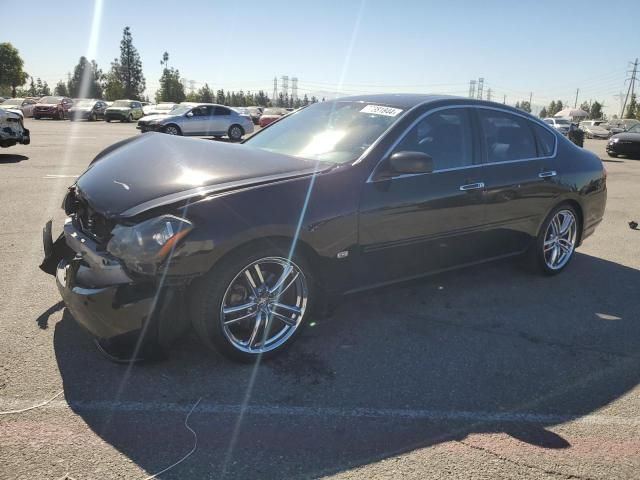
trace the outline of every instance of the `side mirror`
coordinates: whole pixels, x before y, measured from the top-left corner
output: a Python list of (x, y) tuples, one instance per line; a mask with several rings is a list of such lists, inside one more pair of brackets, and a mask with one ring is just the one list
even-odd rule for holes
[(187, 112), (185, 116), (191, 118), (189, 117), (193, 117), (193, 113), (191, 112)]
[(392, 173), (407, 174), (414, 174), (429, 173), (433, 172), (434, 167), (432, 157), (422, 152), (414, 151), (402, 151), (393, 154), (389, 159), (389, 163)]

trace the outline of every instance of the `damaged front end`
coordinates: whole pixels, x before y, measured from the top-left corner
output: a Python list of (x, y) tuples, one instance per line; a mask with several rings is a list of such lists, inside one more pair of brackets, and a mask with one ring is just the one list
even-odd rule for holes
[(23, 122), (21, 114), (0, 108), (0, 147), (5, 148), (20, 144), (28, 145), (30, 142), (30, 133), (28, 129), (24, 128)]
[(78, 323), (94, 336), (100, 350), (114, 361), (129, 361), (145, 359), (162, 354), (164, 350), (189, 324), (183, 312), (184, 284), (175, 281), (168, 285), (164, 278), (131, 271), (121, 259), (114, 256), (107, 249), (113, 232), (118, 226), (115, 222), (92, 210), (87, 202), (76, 196), (76, 190), (72, 187), (63, 204), (67, 214), (62, 233), (53, 242), (51, 221), (47, 222), (43, 230), (44, 259), (39, 268), (55, 277), (57, 286), (67, 308)]

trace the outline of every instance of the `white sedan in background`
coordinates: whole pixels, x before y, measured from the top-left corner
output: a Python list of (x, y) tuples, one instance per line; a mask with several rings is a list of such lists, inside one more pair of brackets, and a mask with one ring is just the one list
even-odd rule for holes
[(22, 112), (23, 117), (33, 117), (33, 113), (34, 107), (37, 102), (35, 99), (27, 98), (12, 98), (6, 100), (0, 104), (0, 107), (6, 110), (13, 110)]
[(168, 113), (163, 115), (156, 114), (143, 117), (138, 121), (137, 128), (143, 132), (154, 131), (173, 135), (196, 136), (212, 136), (218, 138), (227, 135), (231, 141), (240, 141), (245, 134), (253, 133), (254, 125), (249, 115), (243, 115), (228, 107), (221, 105), (205, 103), (183, 103)]

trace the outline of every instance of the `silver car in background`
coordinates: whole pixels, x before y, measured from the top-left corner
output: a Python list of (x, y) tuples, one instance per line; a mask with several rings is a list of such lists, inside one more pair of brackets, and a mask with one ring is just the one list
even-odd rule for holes
[(143, 106), (143, 111), (145, 115), (163, 114), (167, 114), (176, 107), (179, 105), (177, 103), (169, 102), (159, 102), (161, 103)]
[(571, 122), (572, 121), (562, 118), (549, 117), (542, 120), (549, 125), (557, 130), (561, 134), (566, 136), (570, 130)]
[(242, 115), (229, 107), (215, 104), (203, 103), (201, 104), (181, 104), (166, 114), (145, 116), (138, 121), (137, 127), (142, 132), (155, 131), (174, 135), (195, 136), (212, 136), (218, 138), (227, 135), (231, 141), (240, 141), (245, 134), (253, 133), (254, 127), (251, 118), (246, 115)]

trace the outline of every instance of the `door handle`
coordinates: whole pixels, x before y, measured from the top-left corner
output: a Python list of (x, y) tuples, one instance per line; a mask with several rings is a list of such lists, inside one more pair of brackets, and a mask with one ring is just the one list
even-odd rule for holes
[(479, 183), (474, 183), (463, 185), (459, 187), (459, 190), (464, 191), (474, 190), (479, 189), (483, 189), (486, 185), (482, 182), (477, 182)]
[(549, 171), (544, 171), (538, 174), (539, 178), (546, 178), (553, 177), (557, 175), (557, 172), (554, 170), (547, 170)]

